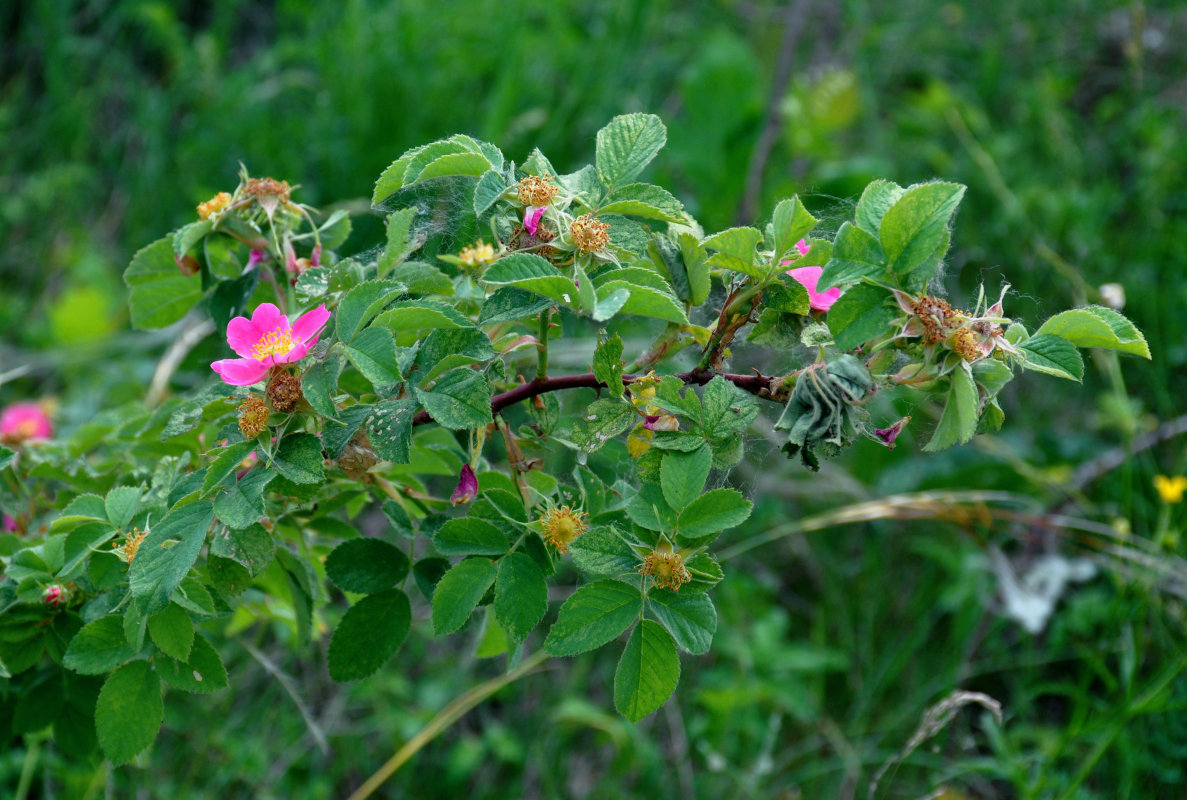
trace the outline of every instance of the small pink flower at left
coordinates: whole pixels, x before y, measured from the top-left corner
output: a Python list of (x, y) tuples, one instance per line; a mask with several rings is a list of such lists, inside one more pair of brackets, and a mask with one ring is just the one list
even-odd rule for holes
[(227, 384), (241, 386), (253, 385), (263, 379), (274, 365), (293, 363), (303, 358), (318, 341), (320, 331), (330, 317), (330, 312), (322, 305), (304, 314), (292, 323), (272, 303), (263, 303), (256, 308), (251, 318), (237, 317), (230, 320), (227, 329), (227, 343), (241, 358), (216, 361), (211, 366)]
[(0, 440), (6, 443), (19, 444), (29, 440), (51, 438), (53, 434), (52, 422), (40, 404), (29, 402), (18, 402), (5, 407), (0, 414)]
[[(823, 267), (817, 266), (809, 266), (807, 267), (795, 268), (787, 270), (787, 274), (805, 287), (809, 297), (809, 305), (812, 310), (827, 311), (842, 294), (842, 290), (838, 288), (832, 288), (822, 292), (817, 291), (819, 279), (823, 272)], [(802, 239), (796, 246), (801, 256), (807, 254), (810, 248)], [(785, 260), (785, 264), (791, 262)]]

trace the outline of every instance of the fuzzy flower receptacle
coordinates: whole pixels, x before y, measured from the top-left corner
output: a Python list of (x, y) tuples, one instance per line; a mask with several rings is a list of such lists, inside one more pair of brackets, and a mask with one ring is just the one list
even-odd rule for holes
[(224, 359), (211, 364), (212, 368), (227, 384), (241, 386), (252, 385), (262, 380), (273, 366), (297, 362), (317, 343), (321, 329), (331, 317), (324, 304), (304, 314), (292, 323), (272, 303), (264, 303), (256, 308), (251, 318), (237, 317), (230, 320), (227, 330), (227, 344), (241, 357), (237, 359)]
[(28, 402), (18, 402), (5, 407), (0, 414), (0, 441), (12, 444), (18, 444), (31, 440), (52, 438), (53, 428), (49, 417), (40, 404)]

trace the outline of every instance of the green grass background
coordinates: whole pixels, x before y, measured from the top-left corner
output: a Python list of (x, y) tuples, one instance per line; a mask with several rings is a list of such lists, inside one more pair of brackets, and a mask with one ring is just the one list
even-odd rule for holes
[[(591, 159), (595, 131), (618, 112), (651, 111), (666, 119), (670, 139), (649, 177), (673, 190), (710, 230), (763, 218), (780, 198), (797, 192), (828, 219), (839, 219), (871, 178), (907, 183), (937, 177), (967, 183), (947, 272), (954, 300), (966, 302), (980, 284), (1013, 283), (1006, 311), (1034, 325), (1061, 308), (1098, 300), (1101, 283), (1123, 284), (1127, 313), (1148, 335), (1153, 361), (1091, 356), (1083, 387), (1026, 377), (1008, 389), (1004, 432), (957, 450), (924, 458), (912, 433), (891, 453), (864, 442), (816, 476), (784, 461), (757, 430), (747, 460), (730, 477), (758, 503), (741, 541), (809, 516), (900, 491), (1006, 489), (1181, 556), (1182, 506), (1161, 503), (1151, 478), (1185, 471), (1183, 439), (1168, 436), (1071, 493), (1076, 468), (1168, 425), (1185, 413), (1187, 214), (1187, 12), (1176, 2), (1111, 4), (1089, 0), (870, 3), (861, 0), (542, 3), (517, 0), (166, 3), (132, 0), (4, 3), (0, 64), (0, 371), (21, 373), (0, 388), (0, 401), (55, 394), (65, 429), (101, 408), (141, 396), (166, 338), (129, 332), (120, 274), (134, 250), (192, 218), (196, 204), (233, 185), (238, 166), (301, 184), (300, 201), (358, 212), (346, 253), (371, 247), (383, 225), (365, 210), (375, 176), (407, 147), (461, 131), (495, 142), (519, 161), (537, 145), (563, 170)], [(947, 798), (1175, 798), (1187, 795), (1187, 689), (1181, 580), (1159, 576), (1060, 526), (920, 520), (856, 524), (780, 538), (732, 560), (717, 594), (721, 627), (709, 656), (687, 660), (675, 700), (637, 727), (612, 715), (612, 656), (569, 659), (510, 687), (434, 741), (382, 791), (391, 797), (865, 798), (874, 771), (907, 744), (926, 709), (958, 688), (984, 692), (1003, 703), (1004, 723), (970, 707), (883, 778), (876, 797), (919, 797), (947, 785)], [(46, 740), (0, 754), (0, 787), (33, 769), (32, 797), (343, 797), (453, 697), (500, 666), (471, 658), (466, 638), (433, 641), (423, 620), (390, 666), (365, 685), (335, 686), (324, 672), (324, 641), (299, 656), (265, 626), (245, 635), (290, 678), (292, 693), (234, 640), (224, 650), (235, 688), (209, 699), (170, 696), (163, 735), (138, 764), (114, 770), (62, 758)], [(1053, 549), (1098, 560), (1099, 576), (1068, 591), (1043, 635), (1033, 636), (996, 614), (985, 552), (993, 544), (1018, 557)], [(907, 397), (896, 403), (925, 432), (935, 411)], [(298, 699), (325, 738), (320, 741), (298, 711)]]

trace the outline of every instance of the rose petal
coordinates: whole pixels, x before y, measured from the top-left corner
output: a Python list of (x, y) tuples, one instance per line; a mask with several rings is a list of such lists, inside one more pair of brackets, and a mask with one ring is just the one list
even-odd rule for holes
[(323, 303), (318, 307), (307, 312), (297, 319), (292, 325), (292, 337), (298, 341), (304, 341), (313, 337), (316, 342), (316, 335), (329, 319), (331, 315)]
[(810, 307), (816, 310), (827, 311), (842, 294), (841, 290), (835, 287), (823, 292), (817, 292), (818, 281), (823, 271), (822, 267), (814, 266), (812, 267), (804, 267), (788, 270), (787, 274), (803, 285), (808, 292)]
[(227, 343), (240, 357), (252, 357), (252, 347), (258, 344), (265, 331), (260, 330), (252, 320), (245, 317), (235, 317), (228, 322), (227, 333)]
[(245, 386), (254, 384), (262, 380), (269, 370), (271, 358), (270, 357), (263, 363), (251, 358), (233, 359), (224, 359), (211, 364), (212, 369), (221, 376), (224, 381), (230, 385)]
[(530, 206), (525, 209), (524, 226), (530, 236), (535, 236), (538, 228), (539, 221), (545, 211), (544, 207), (532, 207)]
[(278, 330), (283, 331), (289, 331), (289, 324), (287, 319), (276, 306), (270, 303), (262, 303), (254, 311), (251, 320), (261, 336), (269, 332)]
[(810, 248), (806, 243), (805, 239), (801, 239), (796, 245), (801, 255), (805, 255), (809, 252)]

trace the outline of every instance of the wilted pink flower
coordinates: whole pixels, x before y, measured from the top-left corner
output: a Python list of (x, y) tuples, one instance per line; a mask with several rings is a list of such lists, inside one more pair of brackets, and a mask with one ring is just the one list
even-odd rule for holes
[(464, 464), (461, 470), (458, 483), (450, 498), (450, 503), (455, 506), (472, 502), (477, 495), (479, 486), (475, 474), (469, 464)]
[(0, 414), (0, 441), (13, 444), (19, 444), (30, 440), (51, 438), (53, 434), (52, 424), (48, 416), (38, 403), (20, 402), (7, 406)]
[(272, 303), (264, 303), (256, 308), (251, 318), (235, 317), (228, 323), (227, 334), (228, 345), (242, 358), (216, 361), (211, 366), (228, 384), (240, 386), (252, 385), (263, 379), (272, 366), (296, 362), (303, 358), (318, 340), (319, 332), (330, 317), (330, 312), (322, 305), (304, 314), (290, 325), (289, 320)]
[(251, 248), (249, 255), (249, 260), (245, 270), (249, 271), (256, 267), (267, 258), (267, 252), (264, 250), (256, 248)]
[(535, 237), (538, 228), (539, 222), (544, 212), (544, 207), (539, 207), (527, 206), (524, 212), (524, 226), (527, 232), (530, 236)]
[(236, 473), (237, 480), (243, 478), (259, 461), (257, 453), (253, 450), (240, 462), (239, 468)]
[(17, 530), (17, 523), (16, 519), (6, 514), (2, 514), (2, 524), (0, 527), (4, 532), (12, 532)]
[(894, 449), (896, 439), (911, 419), (911, 416), (906, 416), (885, 429), (875, 429), (873, 434), (889, 449)]
[[(787, 270), (787, 274), (804, 286), (808, 293), (810, 308), (814, 310), (827, 311), (842, 294), (842, 290), (834, 287), (824, 292), (817, 292), (818, 283), (824, 267), (816, 266), (796, 268)], [(803, 239), (795, 244), (801, 256), (806, 255), (810, 248)], [(792, 261), (784, 261), (785, 265)]]

